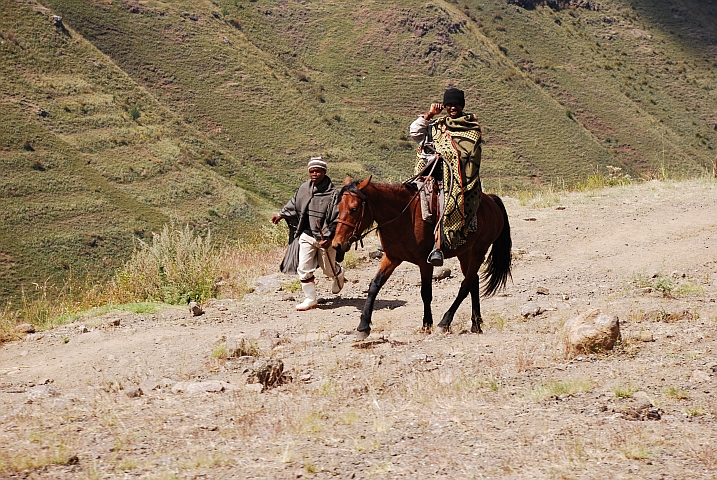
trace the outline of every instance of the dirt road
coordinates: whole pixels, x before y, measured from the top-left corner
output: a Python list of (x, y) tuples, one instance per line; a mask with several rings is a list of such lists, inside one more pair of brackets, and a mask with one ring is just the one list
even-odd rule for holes
[[(280, 290), (253, 294), (240, 301), (226, 299), (209, 303), (203, 316), (193, 318), (185, 308), (171, 308), (152, 314), (109, 313), (0, 347), (0, 476), (4, 478), (626, 478), (716, 478), (717, 456), (717, 182), (699, 181), (678, 183), (664, 182), (565, 195), (548, 207), (534, 207), (506, 197), (514, 241), (513, 283), (501, 294), (482, 302), (485, 335), (469, 335), (469, 301), (459, 309), (450, 335), (422, 334), (418, 269), (403, 264), (378, 296), (371, 341), (358, 349), (352, 338), (368, 284), (379, 262), (368, 258), (378, 241), (372, 236), (359, 264), (347, 272), (348, 285), (339, 296), (330, 295), (326, 278), (317, 285), (325, 300), (309, 313), (294, 311), (295, 295)], [(613, 352), (572, 358), (564, 355), (561, 326), (565, 320), (595, 307), (619, 316), (623, 340)], [(261, 393), (246, 381), (255, 359), (223, 357), (235, 337), (249, 339), (261, 358), (281, 359), (293, 381)], [(435, 282), (433, 310), (438, 319), (456, 294), (460, 278), (455, 260), (448, 261), (453, 276)], [(528, 304), (541, 314), (526, 318), (520, 313)]]

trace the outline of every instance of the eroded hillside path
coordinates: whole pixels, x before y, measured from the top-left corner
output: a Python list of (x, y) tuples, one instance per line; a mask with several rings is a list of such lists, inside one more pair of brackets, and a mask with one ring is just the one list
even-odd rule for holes
[[(351, 478), (711, 478), (717, 463), (717, 355), (717, 182), (659, 182), (565, 195), (553, 206), (538, 208), (505, 197), (512, 227), (515, 258), (512, 282), (502, 294), (482, 301), (485, 335), (464, 334), (470, 323), (468, 301), (458, 310), (451, 335), (426, 335), (420, 332), (422, 306), (416, 266), (401, 265), (378, 296), (371, 338), (382, 341), (358, 349), (350, 337), (379, 261), (368, 258), (378, 239), (370, 237), (360, 263), (348, 272), (345, 291), (334, 297), (325, 278), (317, 285), (324, 299), (316, 311), (296, 313), (294, 294), (278, 291), (210, 302), (203, 316), (193, 318), (185, 308), (169, 308), (152, 316), (110, 312), (0, 347), (0, 472), (20, 478), (144, 477), (149, 478), (288, 478), (308, 476)], [(562, 322), (594, 307), (619, 316), (624, 340), (613, 353), (566, 358), (560, 346)], [(280, 358), (294, 381), (262, 393), (247, 387), (247, 360), (215, 360), (212, 356), (224, 339), (240, 336), (255, 340), (261, 357)], [(457, 293), (460, 276), (456, 260), (446, 261), (454, 275), (434, 283), (433, 317), (439, 318)], [(211, 380), (226, 382), (224, 392), (191, 394), (171, 391), (180, 381), (203, 382)], [(639, 420), (646, 402), (661, 413), (659, 420)], [(544, 312), (533, 318), (523, 318), (521, 309), (532, 302)], [(130, 398), (126, 393), (138, 385), (154, 387), (143, 395)], [(648, 333), (651, 342), (636, 340), (643, 333)]]

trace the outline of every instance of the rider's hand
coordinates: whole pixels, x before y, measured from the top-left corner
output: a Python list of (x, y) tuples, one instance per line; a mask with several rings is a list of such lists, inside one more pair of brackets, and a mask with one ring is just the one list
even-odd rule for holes
[(424, 115), (424, 120), (429, 120), (434, 116), (442, 112), (444, 108), (443, 104), (439, 103), (432, 103), (430, 108), (428, 112)]
[(328, 249), (331, 245), (331, 240), (329, 239), (323, 239), (325, 240), (321, 240), (319, 243), (320, 248), (324, 249)]
[(282, 218), (278, 213), (272, 216), (271, 221), (273, 224), (277, 224)]

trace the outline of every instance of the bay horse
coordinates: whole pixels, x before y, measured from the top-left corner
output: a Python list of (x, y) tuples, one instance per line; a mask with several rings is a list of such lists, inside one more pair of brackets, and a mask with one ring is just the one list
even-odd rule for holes
[[(421, 297), (424, 305), (423, 322), (423, 331), (431, 331), (433, 323), (431, 310), (433, 266), (427, 262), (427, 258), (434, 246), (434, 225), (423, 220), (417, 187), (411, 184), (390, 184), (372, 183), (370, 177), (360, 183), (347, 178), (340, 194), (338, 222), (332, 244), (337, 251), (347, 251), (352, 243), (360, 240), (375, 220), (384, 252), (377, 274), (371, 281), (366, 301), (362, 311), (356, 337), (359, 341), (367, 338), (371, 330), (371, 320), (375, 300), (379, 291), (397, 267), (405, 261), (418, 265), (421, 276)], [(472, 302), (471, 333), (482, 333), (480, 305), (479, 268), (486, 258), (487, 250), (492, 247), (482, 279), (488, 282), (483, 286), (483, 296), (491, 296), (504, 287), (511, 274), (511, 252), (512, 242), (508, 217), (503, 203), (498, 196), (481, 193), (480, 205), (477, 212), (477, 232), (469, 233), (466, 242), (456, 250), (444, 250), (445, 258), (458, 257), (464, 278), (454, 301), (438, 325), (439, 332), (447, 332), (459, 306), (470, 292)]]

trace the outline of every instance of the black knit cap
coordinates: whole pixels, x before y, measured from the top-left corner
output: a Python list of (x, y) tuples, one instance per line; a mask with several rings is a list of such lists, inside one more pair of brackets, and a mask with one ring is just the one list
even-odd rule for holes
[(443, 101), (443, 105), (460, 105), (461, 107), (465, 107), (465, 100), (463, 91), (456, 88), (448, 88), (444, 93)]

